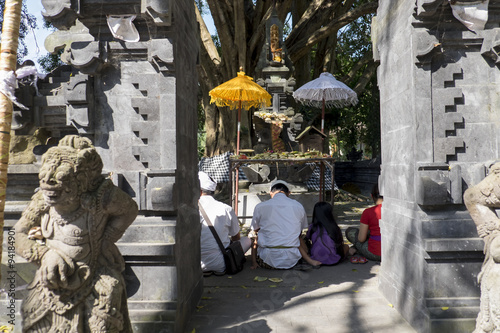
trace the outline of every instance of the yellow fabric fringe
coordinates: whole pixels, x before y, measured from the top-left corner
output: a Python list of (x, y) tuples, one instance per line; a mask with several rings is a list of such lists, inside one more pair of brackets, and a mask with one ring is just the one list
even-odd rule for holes
[(238, 72), (236, 77), (216, 87), (209, 92), (211, 99), (210, 103), (214, 103), (218, 106), (228, 106), (232, 109), (238, 109), (241, 102), (241, 108), (246, 110), (252, 107), (271, 106), (271, 95), (257, 83), (253, 82), (253, 78), (246, 76), (244, 72)]

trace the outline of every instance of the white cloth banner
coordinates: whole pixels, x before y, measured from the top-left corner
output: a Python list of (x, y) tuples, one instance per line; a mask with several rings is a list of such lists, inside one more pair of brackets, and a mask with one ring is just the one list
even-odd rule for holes
[(484, 30), (485, 25), (488, 19), (488, 8), (489, 0), (478, 1), (468, 2), (464, 2), (449, 0), (452, 11), (454, 16), (470, 30), (474, 32), (480, 30)]
[(118, 39), (128, 42), (138, 42), (140, 38), (139, 34), (133, 22), (136, 17), (135, 15), (114, 16), (108, 15), (107, 20), (108, 26), (113, 36)]

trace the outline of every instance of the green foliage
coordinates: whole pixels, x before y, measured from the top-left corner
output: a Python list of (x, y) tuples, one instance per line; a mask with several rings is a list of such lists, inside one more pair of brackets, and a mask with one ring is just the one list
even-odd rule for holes
[(205, 0), (195, 0), (195, 3), (198, 8), (199, 11), (201, 15), (202, 15), (206, 14), (207, 10), (208, 12), (209, 10), (208, 6)]
[(57, 52), (58, 53), (52, 54), (48, 53), (48, 54), (37, 59), (37, 60), (44, 72), (48, 73), (53, 71), (56, 68), (65, 64), (60, 60), (61, 53), (65, 50), (61, 49)]
[(205, 156), (206, 142), (206, 133), (205, 131), (201, 131), (199, 130), (197, 134), (197, 140), (198, 158), (200, 159)]
[(206, 131), (204, 130), (205, 124), (205, 113), (201, 104), (200, 102), (198, 105), (198, 122), (197, 141), (198, 153), (198, 157), (201, 158), (205, 155), (206, 141)]
[(219, 37), (217, 34), (213, 34), (215, 35), (211, 35), (212, 39), (217, 50), (219, 55), (221, 55), (222, 54), (221, 49), (221, 45)]
[(292, 16), (293, 15), (289, 14), (286, 19), (283, 26), (283, 39), (286, 39), (292, 30), (291, 22), (292, 18)]
[[(380, 126), (379, 93), (377, 85), (376, 76), (374, 76), (363, 91), (358, 97), (359, 102), (356, 106), (337, 109), (325, 109), (325, 131), (333, 133), (329, 143), (337, 151), (333, 156), (343, 160), (351, 148), (356, 148), (361, 143), (365, 144), (364, 155), (370, 158), (376, 157), (380, 152)], [(336, 64), (337, 72), (335, 76), (339, 79), (347, 74), (368, 51), (371, 56), (370, 17), (362, 17), (339, 32), (338, 38)], [(321, 120), (321, 109), (299, 106), (299, 112), (303, 114), (306, 121), (319, 129)], [(352, 88), (363, 72), (363, 69), (358, 72), (351, 84)], [(312, 52), (313, 58), (316, 53)]]
[[(325, 124), (326, 128), (335, 133), (334, 142), (335, 146), (342, 151), (344, 157), (353, 147), (354, 149), (360, 143), (366, 144), (364, 153), (365, 157), (376, 157), (380, 152), (380, 128), (379, 93), (377, 85), (376, 77), (375, 75), (366, 86), (362, 94), (358, 96), (359, 103), (356, 106), (347, 108), (330, 110), (327, 114)], [(371, 33), (371, 19), (373, 15), (368, 15), (358, 19), (339, 31), (336, 53), (336, 63), (337, 73), (334, 75), (338, 78), (345, 76), (357, 63), (361, 59), (367, 54), (371, 56), (372, 52)], [(357, 76), (350, 83), (353, 88), (365, 69), (363, 68), (357, 72)]]
[[(357, 145), (361, 143), (365, 144), (364, 151), (364, 156), (368, 158), (375, 158), (380, 152), (380, 125), (379, 94), (375, 76), (363, 93), (358, 97), (359, 101), (357, 105), (352, 107), (325, 109), (325, 131), (334, 134), (330, 139), (330, 146), (335, 147), (336, 153), (333, 155), (339, 159), (344, 159), (348, 152), (353, 148), (357, 148)], [(321, 109), (304, 106), (300, 106), (298, 111), (303, 114), (306, 122), (320, 129), (321, 123)]]
[(337, 33), (337, 68), (341, 70), (341, 75), (343, 75), (360, 59), (368, 52), (372, 53), (371, 28), (371, 22), (373, 15), (367, 15), (357, 19), (357, 20), (346, 26)]
[[(27, 8), (26, 2), (24, 2), (22, 8), (21, 21), (19, 35), (19, 44), (17, 52), (18, 52), (17, 56), (20, 61), (28, 54), (27, 44), (26, 46), (25, 39), (29, 32), (34, 30), (37, 26), (36, 21), (36, 17), (28, 13)], [(5, 7), (5, 1), (0, 1), (0, 8), (2, 15), (0, 15), (0, 30), (3, 26), (3, 22), (4, 18), (3, 15)]]

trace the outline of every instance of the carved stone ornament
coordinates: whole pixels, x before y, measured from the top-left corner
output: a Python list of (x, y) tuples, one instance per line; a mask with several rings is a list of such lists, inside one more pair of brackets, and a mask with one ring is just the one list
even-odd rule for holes
[(39, 265), (34, 279), (28, 286), (28, 293), (22, 304), (23, 332), (121, 332), (132, 333), (128, 314), (124, 280), (121, 273), (124, 269), (124, 261), (115, 244), (135, 218), (138, 211), (136, 203), (125, 193), (101, 175), (103, 165), (100, 157), (89, 139), (77, 136), (65, 136), (57, 146), (51, 148), (43, 155), (41, 169), (39, 174), (40, 188), (16, 224), (16, 251), (26, 259)]
[(477, 318), (474, 333), (481, 333), (498, 332), (500, 329), (500, 313), (498, 310), (500, 306), (500, 220), (495, 211), (496, 208), (500, 208), (500, 163), (496, 163), (491, 167), (489, 175), (476, 185), (467, 189), (464, 195), (464, 201), (471, 216), (476, 225), (479, 236), (483, 238), (485, 243), (484, 248), (485, 257), (481, 271), (478, 276), (478, 280), (481, 286), (480, 311)]
[(73, 5), (71, 0), (42, 0), (42, 4), (44, 8), (42, 15), (52, 23), (56, 27), (60, 29), (67, 28), (71, 27), (74, 23), (77, 16), (77, 12), (79, 12), (79, 2), (73, 1)]
[(438, 7), (447, 1), (445, 0), (417, 0), (417, 15), (420, 16), (431, 16), (435, 14)]

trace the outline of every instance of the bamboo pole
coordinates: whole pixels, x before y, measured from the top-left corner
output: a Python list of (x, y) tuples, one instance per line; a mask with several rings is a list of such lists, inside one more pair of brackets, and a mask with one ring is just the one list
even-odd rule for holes
[[(16, 70), (17, 62), (17, 54), (22, 6), (22, 0), (5, 0), (4, 18), (2, 29), (0, 56), (0, 72), (11, 72)], [(9, 160), (10, 137), (13, 109), (12, 101), (0, 92), (0, 229), (2, 232), (1, 239), (3, 245), (3, 237), (4, 215), (6, 197), (7, 177), (8, 164)], [(0, 247), (0, 259), (2, 254), (2, 247)]]

